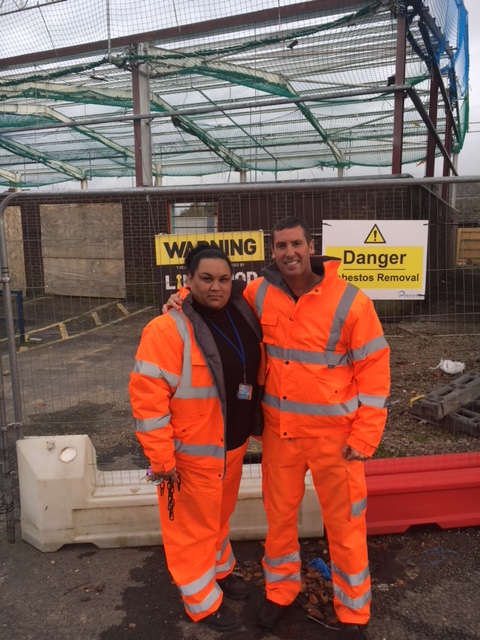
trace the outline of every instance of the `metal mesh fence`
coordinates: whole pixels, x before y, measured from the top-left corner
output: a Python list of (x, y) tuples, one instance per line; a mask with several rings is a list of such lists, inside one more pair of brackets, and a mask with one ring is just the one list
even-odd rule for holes
[[(93, 479), (100, 487), (119, 481), (127, 483), (144, 476), (147, 463), (134, 434), (127, 386), (142, 328), (160, 311), (166, 284), (155, 265), (154, 236), (168, 231), (170, 211), (195, 202), (217, 203), (218, 224), (225, 230), (265, 230), (266, 262), (270, 254), (269, 230), (276, 220), (291, 212), (305, 219), (313, 230), (318, 253), (322, 247), (322, 221), (340, 217), (345, 223), (362, 218), (381, 220), (391, 217), (428, 220), (430, 228), (427, 273), (427, 293), (424, 300), (375, 302), (392, 352), (392, 386), (387, 427), (376, 458), (402, 457), (407, 468), (412, 457), (437, 454), (439, 469), (446, 454), (468, 453), (480, 460), (480, 387), (475, 394), (480, 358), (480, 180), (455, 186), (455, 206), (447, 205), (426, 186), (393, 188), (388, 181), (358, 181), (341, 190), (324, 185), (302, 189), (268, 185), (231, 193), (198, 188), (161, 194), (163, 204), (155, 199), (160, 190), (131, 199), (132, 193), (88, 194), (89, 203), (119, 202), (122, 210), (122, 236), (125, 294), (121, 296), (69, 295), (67, 287), (89, 286), (99, 270), (107, 285), (118, 271), (100, 263), (106, 254), (96, 235), (79, 225), (68, 259), (49, 249), (45, 227), (39, 234), (44, 203), (54, 200), (43, 194), (14, 204), (21, 211), (23, 238), (8, 240), (9, 265), (16, 255), (27, 256), (24, 275), (12, 266), (12, 280), (22, 293), (22, 309), (12, 292), (15, 335), (13, 347), (17, 360), (22, 424), (17, 426), (10, 345), (5, 332), (5, 306), (2, 310), (1, 345), (4, 401), (2, 514), (8, 509), (8, 482), (17, 480), (14, 444), (21, 428), (25, 437), (88, 434), (97, 455), (97, 469)], [(441, 398), (446, 386), (460, 395), (465, 386), (474, 389), (468, 398), (464, 395), (454, 417), (411, 412), (417, 401), (433, 391)], [(256, 463), (262, 447), (252, 440), (249, 460)], [(462, 363), (462, 370), (447, 372), (440, 362)], [(63, 287), (65, 292), (48, 293), (47, 281)], [(40, 221), (31, 213), (35, 198)], [(107, 236), (110, 228), (102, 215), (103, 227)], [(22, 316), (24, 336), (20, 330), (19, 312)], [(88, 270), (82, 261), (93, 260)], [(42, 258), (34, 265), (39, 250)]]

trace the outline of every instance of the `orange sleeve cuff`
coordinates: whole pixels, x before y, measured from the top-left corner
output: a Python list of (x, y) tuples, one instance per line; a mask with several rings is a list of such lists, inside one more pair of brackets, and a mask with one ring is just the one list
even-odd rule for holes
[(376, 449), (372, 446), (362, 441), (355, 437), (352, 433), (347, 439), (347, 443), (350, 447), (354, 449), (363, 455), (368, 457), (372, 457)]
[(152, 465), (151, 467), (153, 472), (157, 474), (167, 473), (172, 470), (176, 467), (176, 463), (175, 458), (172, 458), (172, 459), (163, 465)]

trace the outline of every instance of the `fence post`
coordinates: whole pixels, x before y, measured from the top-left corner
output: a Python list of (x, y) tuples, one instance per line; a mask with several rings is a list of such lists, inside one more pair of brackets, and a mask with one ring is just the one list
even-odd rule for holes
[[(4, 215), (6, 208), (11, 200), (19, 193), (14, 191), (6, 197), (0, 204), (0, 270), (4, 296), (6, 330), (12, 386), (14, 413), (14, 423), (17, 439), (23, 439), (23, 422), (18, 367), (16, 349), (14, 319), (10, 285), (10, 279), (6, 246), (4, 222)], [(9, 543), (15, 543), (14, 504), (8, 454), (8, 440), (7, 436), (8, 424), (6, 413), (3, 385), (3, 377), (0, 363), (0, 427), (1, 431), (0, 446), (0, 464), (2, 471), (2, 492), (1, 501), (5, 510), (7, 537)]]

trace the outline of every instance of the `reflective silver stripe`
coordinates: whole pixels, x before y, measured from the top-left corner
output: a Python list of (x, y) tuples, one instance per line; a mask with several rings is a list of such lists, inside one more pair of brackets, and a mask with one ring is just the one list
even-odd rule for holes
[(267, 290), (270, 284), (264, 278), (257, 290), (255, 297), (255, 306), (258, 318), (262, 319), (261, 318), (263, 310), (263, 307)]
[(340, 339), (343, 326), (349, 313), (354, 300), (357, 295), (359, 290), (351, 285), (348, 284), (337, 306), (331, 325), (329, 338), (326, 345), (325, 352), (333, 354)]
[(174, 442), (175, 450), (176, 452), (195, 457), (200, 457), (205, 456), (217, 458), (223, 460), (225, 455), (223, 447), (212, 445), (187, 445), (176, 439)]
[(294, 582), (301, 582), (301, 576), (300, 572), (298, 572), (286, 575), (284, 574), (276, 574), (264, 569), (264, 575), (266, 581), (272, 583), (289, 582), (293, 581)]
[(334, 417), (348, 415), (358, 409), (358, 399), (355, 397), (345, 403), (341, 403), (333, 405), (325, 405), (304, 403), (285, 400), (281, 400), (278, 398), (269, 394), (264, 394), (263, 401), (264, 404), (278, 410), (282, 413), (293, 413), (299, 415), (310, 416), (330, 416)]
[(135, 422), (135, 430), (141, 432), (148, 432), (152, 431), (156, 429), (162, 428), (170, 424), (171, 418), (171, 414), (166, 414), (165, 416), (147, 419), (146, 420), (136, 419)]
[(385, 408), (387, 403), (387, 396), (375, 396), (363, 393), (359, 393), (358, 398), (361, 404), (367, 406), (378, 408)]
[(192, 387), (192, 374), (191, 351), (191, 342), (186, 320), (183, 314), (176, 310), (171, 310), (170, 313), (175, 322), (178, 331), (184, 345), (183, 356), (183, 363), (179, 386), (182, 387)]
[(348, 608), (352, 610), (359, 610), (366, 606), (371, 600), (371, 590), (369, 589), (364, 595), (354, 599), (347, 596), (341, 588), (334, 584), (333, 587), (334, 594), (343, 605)]
[(215, 576), (215, 569), (216, 568), (212, 567), (203, 575), (196, 580), (183, 586), (179, 586), (179, 589), (182, 595), (186, 596), (190, 596), (194, 595), (199, 592), (203, 589), (210, 583), (214, 580)]
[(365, 510), (367, 506), (367, 498), (363, 498), (363, 499), (359, 501), (352, 504), (351, 507), (351, 513), (352, 517), (357, 517), (361, 515)]
[(265, 554), (263, 559), (264, 563), (271, 567), (275, 568), (291, 562), (300, 562), (300, 555), (299, 551), (294, 553), (290, 554), (276, 558), (270, 558)]
[(186, 610), (191, 612), (195, 614), (202, 613), (208, 611), (220, 596), (222, 592), (219, 586), (215, 583), (212, 590), (204, 599), (201, 604), (193, 605), (184, 601), (183, 603)]
[(270, 357), (284, 360), (284, 351), (285, 351), (282, 347), (276, 346), (270, 344), (266, 344), (265, 347), (266, 352)]
[[(350, 365), (352, 357), (350, 352), (342, 353), (334, 353), (340, 339), (343, 326), (347, 318), (354, 300), (358, 293), (358, 289), (348, 284), (340, 300), (334, 315), (330, 329), (330, 333), (324, 352), (290, 349), (284, 349), (266, 344), (266, 351), (269, 356), (273, 358), (279, 358), (290, 361), (308, 364), (313, 364), (335, 366)], [(257, 291), (256, 304), (258, 313), (260, 306), (259, 300), (261, 300), (261, 307), (263, 307), (263, 301), (265, 294), (261, 297)]]
[(139, 360), (135, 360), (133, 371), (142, 375), (152, 378), (159, 379), (163, 379), (172, 387), (176, 387), (178, 383), (180, 378), (172, 373), (159, 368), (158, 366), (152, 363), (145, 361)]
[(323, 352), (315, 351), (308, 351), (296, 349), (284, 349), (280, 347), (268, 344), (266, 344), (266, 352), (270, 357), (305, 364), (330, 365), (340, 366), (350, 364), (351, 359), (349, 353), (339, 354), (332, 353), (327, 355)]
[(357, 587), (361, 585), (366, 581), (370, 574), (368, 564), (365, 569), (360, 572), (356, 574), (349, 574), (340, 569), (336, 564), (332, 562), (331, 565), (332, 572), (333, 572), (342, 578), (349, 586), (353, 587)]
[(216, 566), (216, 572), (218, 573), (222, 572), (227, 571), (233, 568), (234, 564), (234, 557), (233, 550), (232, 550), (228, 558), (223, 564), (219, 565)]
[(172, 317), (174, 318), (178, 332), (184, 344), (184, 351), (182, 372), (179, 383), (174, 393), (175, 399), (199, 399), (218, 398), (218, 392), (214, 385), (206, 387), (198, 387), (192, 386), (191, 342), (186, 319), (184, 315), (175, 310), (171, 310)]
[(229, 543), (229, 539), (227, 535), (223, 540), (221, 548), (216, 554), (216, 561), (218, 562), (222, 556), (226, 549)]
[(217, 389), (213, 386), (205, 387), (184, 387), (180, 382), (180, 386), (175, 390), (174, 397), (177, 399), (203, 399), (214, 398), (218, 397)]
[(275, 558), (271, 558), (266, 555), (265, 554), (263, 559), (265, 580), (271, 583), (277, 583), (287, 581), (301, 582), (301, 574), (299, 571), (288, 574), (280, 574), (269, 570), (265, 565), (274, 569), (285, 566), (289, 563), (300, 563), (300, 552), (296, 552), (287, 555)]
[(371, 340), (361, 347), (356, 349), (352, 350), (352, 357), (354, 362), (362, 361), (367, 357), (379, 351), (388, 347), (388, 344), (384, 336), (379, 336)]

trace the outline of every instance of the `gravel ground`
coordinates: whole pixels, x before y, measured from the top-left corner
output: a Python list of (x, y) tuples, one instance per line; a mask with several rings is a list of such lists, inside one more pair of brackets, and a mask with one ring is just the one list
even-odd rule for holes
[(381, 444), (375, 457), (392, 457), (455, 453), (474, 451), (480, 451), (480, 438), (463, 433), (450, 431), (426, 421), (415, 419), (409, 411), (411, 399), (428, 393), (434, 389), (451, 383), (458, 375), (443, 373), (438, 367), (441, 359), (465, 363), (464, 373), (480, 372), (480, 330), (476, 326), (465, 327), (466, 333), (458, 335), (451, 332), (456, 328), (450, 325), (419, 322), (410, 324), (400, 324), (387, 326), (385, 332), (391, 348), (391, 359), (392, 379), (388, 420)]

